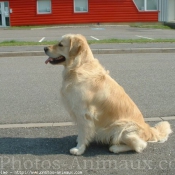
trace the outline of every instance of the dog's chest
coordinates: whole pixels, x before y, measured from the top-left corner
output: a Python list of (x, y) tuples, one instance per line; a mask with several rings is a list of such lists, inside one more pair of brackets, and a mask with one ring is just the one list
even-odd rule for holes
[(78, 111), (82, 109), (82, 107), (83, 109), (86, 102), (84, 101), (88, 101), (87, 96), (86, 91), (87, 93), (87, 87), (81, 83), (69, 82), (63, 81), (61, 90), (61, 94), (64, 105), (70, 109), (74, 111)]

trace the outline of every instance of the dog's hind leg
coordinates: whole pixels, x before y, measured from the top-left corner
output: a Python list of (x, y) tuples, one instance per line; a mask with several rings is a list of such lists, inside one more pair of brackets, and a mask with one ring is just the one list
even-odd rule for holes
[(143, 151), (146, 147), (147, 146), (147, 142), (146, 142), (140, 138), (137, 134), (133, 133), (129, 133), (125, 132), (124, 134), (123, 132), (120, 142), (126, 144), (126, 145), (121, 144), (120, 146), (120, 144), (116, 144), (112, 145), (109, 149), (110, 151), (116, 153), (129, 151), (134, 150), (139, 153)]
[(124, 143), (128, 146), (133, 150), (134, 150), (139, 153), (143, 151), (146, 147), (147, 146), (147, 142), (146, 142), (140, 138), (137, 134), (133, 132), (134, 133), (129, 133), (125, 132), (124, 134), (123, 132), (122, 139), (121, 137), (123, 143)]
[(117, 153), (129, 151), (134, 150), (132, 148), (127, 145), (113, 145), (109, 148), (109, 152), (110, 151), (114, 153)]

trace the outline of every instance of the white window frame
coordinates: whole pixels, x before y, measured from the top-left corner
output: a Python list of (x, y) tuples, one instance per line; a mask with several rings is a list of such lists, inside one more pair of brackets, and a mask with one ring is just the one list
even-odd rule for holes
[(88, 2), (88, 0), (86, 0), (87, 4), (87, 11), (76, 11), (75, 6), (76, 8), (75, 1), (77, 0), (74, 0), (74, 13), (88, 13), (89, 9)]
[[(51, 0), (37, 0), (37, 14), (51, 14), (52, 12), (52, 5)], [(38, 2), (41, 1), (50, 1), (50, 11), (48, 12), (39, 12), (39, 3)]]
[(158, 11), (158, 0), (157, 1), (157, 9), (155, 10), (147, 10), (147, 0), (144, 0), (144, 9), (142, 10), (140, 10), (135, 2), (135, 0), (133, 0), (133, 2), (138, 10), (139, 11), (143, 12), (146, 11)]

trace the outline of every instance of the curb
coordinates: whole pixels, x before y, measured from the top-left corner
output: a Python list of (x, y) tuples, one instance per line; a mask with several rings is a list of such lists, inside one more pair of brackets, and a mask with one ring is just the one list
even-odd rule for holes
[[(31, 123), (15, 124), (0, 124), (0, 129), (5, 129), (20, 128), (37, 128), (52, 127), (61, 127), (72, 126), (76, 124), (72, 122), (61, 122), (59, 123)], [(146, 122), (156, 122), (167, 121), (171, 121), (175, 120), (175, 116), (168, 116), (164, 117), (158, 117), (148, 118), (144, 118)]]
[[(140, 53), (175, 53), (175, 48), (133, 48), (129, 49), (91, 49), (94, 55), (95, 54), (123, 54)], [(22, 52), (0, 52), (0, 57), (13, 57), (30, 56), (45, 56), (45, 53), (42, 51), (26, 51)]]

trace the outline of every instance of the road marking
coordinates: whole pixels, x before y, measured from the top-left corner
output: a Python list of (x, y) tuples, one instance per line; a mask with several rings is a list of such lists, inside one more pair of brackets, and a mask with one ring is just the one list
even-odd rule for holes
[[(72, 122), (61, 122), (59, 123), (33, 123), (17, 124), (2, 124), (0, 125), (0, 129), (5, 129), (20, 128), (36, 128), (51, 127), (63, 127), (76, 125)], [(175, 116), (169, 116), (165, 117), (158, 117), (148, 118), (144, 118), (146, 122), (153, 122), (164, 121), (168, 121), (175, 120)]]
[(91, 28), (91, 30), (105, 30), (105, 28)]
[(96, 40), (100, 40), (99, 39), (92, 36), (90, 37), (94, 39)]
[(40, 40), (38, 41), (41, 42), (46, 38), (44, 37)]
[(154, 40), (155, 39), (147, 37), (136, 35), (138, 37), (146, 39)]
[(71, 126), (75, 124), (72, 122), (62, 122), (60, 123), (34, 123), (18, 124), (6, 124), (0, 125), (0, 129), (4, 129), (17, 128), (36, 128), (40, 127), (38, 128), (43, 127), (51, 127), (58, 126), (56, 127), (60, 126), (58, 127), (65, 126)]
[(168, 116), (166, 117), (161, 117), (162, 120), (175, 120), (175, 116)]

